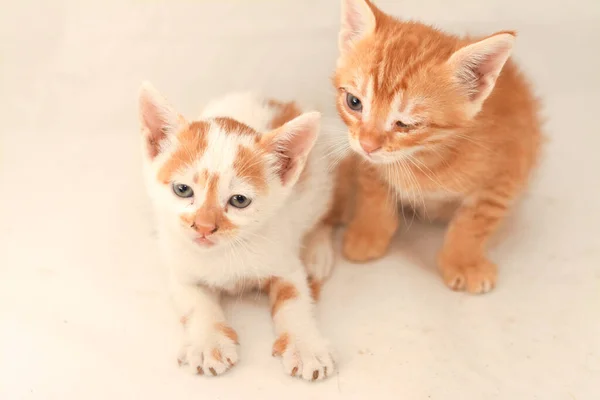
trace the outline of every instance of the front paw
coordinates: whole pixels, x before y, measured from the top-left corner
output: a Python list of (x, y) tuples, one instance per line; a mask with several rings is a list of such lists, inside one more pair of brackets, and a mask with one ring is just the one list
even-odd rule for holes
[(320, 340), (312, 341), (301, 341), (288, 334), (284, 333), (275, 341), (273, 348), (273, 356), (281, 356), (282, 362), (285, 373), (294, 377), (299, 377), (305, 380), (310, 381), (322, 380), (333, 374), (335, 370), (335, 366), (333, 358), (330, 351), (324, 341)]
[(390, 235), (384, 235), (383, 232), (373, 232), (369, 230), (365, 230), (364, 227), (356, 225), (350, 225), (345, 234), (343, 244), (343, 253), (346, 259), (356, 262), (365, 262), (379, 258), (385, 255), (389, 246), (391, 239)]
[(439, 256), (439, 265), (444, 281), (449, 288), (456, 291), (461, 291), (465, 290), (472, 294), (481, 294), (489, 292), (495, 287), (497, 278), (497, 266), (483, 257), (473, 262), (456, 261), (449, 257)]
[(179, 365), (186, 365), (193, 374), (212, 376), (216, 376), (224, 373), (236, 364), (238, 360), (237, 349), (237, 335), (233, 329), (223, 324), (217, 324), (213, 332), (204, 340), (199, 340), (190, 336), (189, 342), (183, 345), (178, 358)]

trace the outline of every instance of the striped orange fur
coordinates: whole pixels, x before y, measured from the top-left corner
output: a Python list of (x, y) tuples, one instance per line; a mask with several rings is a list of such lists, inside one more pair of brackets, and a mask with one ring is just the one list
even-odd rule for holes
[(541, 138), (538, 104), (526, 79), (509, 57), (515, 37), (515, 32), (499, 32), (485, 38), (460, 38), (417, 22), (405, 22), (384, 13), (368, 0), (342, 0), (342, 29), (339, 38), (340, 55), (333, 81), (338, 92), (337, 103), (338, 112), (348, 127), (351, 147), (367, 161), (367, 166), (358, 170), (356, 208), (344, 239), (344, 255), (353, 261), (367, 261), (384, 255), (398, 226), (397, 200), (410, 204), (422, 215), (431, 219), (451, 219), (444, 245), (438, 259), (444, 281), (452, 289), (478, 293), (490, 291), (496, 284), (497, 268), (485, 255), (485, 245), (525, 186), (538, 157)]

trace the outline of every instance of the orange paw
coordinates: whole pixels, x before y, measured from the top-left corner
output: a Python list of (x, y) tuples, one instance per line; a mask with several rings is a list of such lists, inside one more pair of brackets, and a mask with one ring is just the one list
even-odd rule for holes
[(343, 247), (343, 253), (346, 259), (356, 262), (364, 262), (380, 258), (385, 255), (390, 244), (391, 238), (381, 232), (373, 232), (365, 230), (363, 226), (350, 225), (345, 233)]
[(497, 279), (497, 269), (496, 265), (484, 258), (472, 263), (454, 262), (440, 257), (439, 262), (440, 267), (444, 281), (449, 288), (456, 291), (466, 291), (472, 294), (481, 294), (489, 292), (495, 287)]

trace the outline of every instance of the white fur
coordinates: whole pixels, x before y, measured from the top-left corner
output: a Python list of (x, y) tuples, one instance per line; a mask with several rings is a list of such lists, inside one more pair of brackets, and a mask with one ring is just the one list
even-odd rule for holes
[[(274, 277), (279, 277), (295, 286), (299, 294), (297, 298), (287, 301), (274, 316), (275, 329), (278, 334), (290, 334), (290, 344), (283, 356), (284, 367), (289, 374), (295, 366), (300, 376), (310, 380), (314, 371), (320, 369), (319, 380), (325, 376), (324, 369), (333, 373), (333, 364), (327, 344), (318, 331), (313, 315), (313, 306), (307, 282), (307, 272), (300, 259), (302, 239), (326, 213), (334, 185), (322, 133), (318, 138), (314, 146), (305, 158), (309, 173), (304, 182), (296, 183), (299, 172), (288, 185), (282, 185), (280, 177), (271, 171), (268, 180), (268, 194), (260, 196), (249, 183), (235, 176), (232, 165), (239, 143), (250, 145), (253, 139), (248, 136), (223, 134), (217, 124), (212, 124), (208, 134), (208, 147), (203, 156), (191, 167), (176, 173), (175, 181), (192, 186), (198, 197), (192, 200), (179, 198), (174, 195), (170, 186), (157, 181), (156, 174), (171, 152), (170, 148), (154, 160), (146, 159), (147, 187), (155, 209), (161, 252), (170, 270), (172, 293), (180, 316), (187, 318), (186, 336), (179, 359), (190, 364), (192, 370), (212, 368), (218, 374), (226, 371), (229, 366), (210, 357), (211, 351), (216, 348), (233, 360), (237, 360), (235, 345), (214, 328), (215, 323), (226, 321), (218, 299), (222, 292), (236, 292), (248, 285)], [(227, 217), (240, 228), (234, 239), (220, 238), (212, 248), (202, 248), (192, 240), (194, 231), (180, 222), (179, 215), (185, 212), (192, 212), (203, 204), (202, 189), (193, 185), (192, 175), (203, 169), (219, 174), (219, 199), (224, 206), (231, 195), (240, 193), (254, 199), (249, 208), (240, 210), (228, 207)], [(218, 116), (226, 116), (244, 123), (262, 133), (268, 132), (274, 111), (263, 98), (249, 93), (230, 94), (208, 104), (200, 117), (204, 120)], [(321, 240), (309, 252), (315, 279), (325, 279), (329, 273), (333, 262), (331, 237), (320, 231)], [(310, 113), (298, 118), (298, 123), (318, 129), (318, 113)]]
[(362, 118), (363, 123), (368, 123), (370, 119), (371, 115), (371, 110), (374, 98), (374, 89), (373, 85), (374, 85), (373, 77), (369, 75), (369, 77), (366, 86), (366, 92), (365, 96), (361, 99), (362, 107), (363, 105), (361, 120)]
[(421, 122), (418, 116), (414, 115), (413, 111), (415, 106), (419, 103), (419, 99), (405, 97), (403, 91), (399, 91), (394, 97), (393, 101), (390, 104), (388, 115), (385, 122), (384, 129), (387, 130), (392, 130), (396, 122), (400, 121), (408, 125), (412, 125)]

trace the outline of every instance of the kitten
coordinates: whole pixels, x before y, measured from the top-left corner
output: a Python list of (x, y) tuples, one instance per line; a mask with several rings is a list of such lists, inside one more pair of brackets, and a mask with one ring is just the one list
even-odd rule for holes
[(334, 371), (333, 360), (327, 343), (320, 334), (314, 315), (313, 297), (318, 296), (319, 284), (330, 275), (333, 262), (332, 227), (321, 223), (331, 202), (333, 179), (319, 132), (320, 116), (318, 112), (302, 113), (295, 104), (268, 100), (249, 94), (232, 94), (210, 103), (197, 121), (186, 121), (146, 82), (138, 96), (144, 147), (147, 188), (155, 209), (161, 253), (169, 267), (172, 295), (184, 328), (185, 338), (179, 360), (180, 364), (187, 364), (192, 372), (202, 375), (220, 375), (238, 362), (236, 331), (227, 323), (220, 302), (221, 293), (235, 294), (248, 289), (258, 288), (268, 292), (277, 339), (273, 347), (273, 355), (281, 356), (285, 373), (309, 380), (322, 380)]
[(496, 284), (497, 268), (485, 255), (485, 245), (524, 187), (538, 156), (541, 138), (538, 105), (525, 78), (509, 58), (515, 38), (514, 32), (500, 32), (482, 39), (458, 38), (417, 22), (403, 22), (384, 13), (367, 0), (342, 0), (342, 22), (339, 38), (340, 55), (333, 81), (338, 92), (336, 101), (339, 114), (348, 127), (350, 147), (367, 162), (358, 171), (355, 211), (344, 238), (343, 252), (349, 260), (365, 261), (383, 256), (398, 225), (397, 203), (388, 199), (390, 192), (399, 200), (411, 203), (424, 217), (450, 221), (438, 262), (444, 281), (452, 289), (478, 293), (489, 292)]

